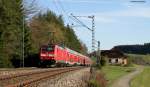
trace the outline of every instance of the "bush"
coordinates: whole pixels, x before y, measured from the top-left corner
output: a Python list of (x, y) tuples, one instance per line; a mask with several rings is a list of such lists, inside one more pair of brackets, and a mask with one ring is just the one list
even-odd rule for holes
[(89, 87), (100, 87), (99, 83), (95, 80), (93, 79), (89, 81)]
[(95, 71), (92, 72), (90, 78), (89, 82), (88, 83), (88, 87), (106, 87), (107, 85), (107, 81), (104, 76), (104, 74), (95, 70)]
[(0, 68), (9, 68), (13, 67), (11, 61), (9, 59), (5, 58), (6, 59), (2, 58), (2, 60), (0, 57)]
[(96, 67), (97, 69), (101, 69), (102, 67), (102, 65), (101, 64), (97, 64)]
[(106, 63), (106, 62), (105, 58), (102, 58), (100, 62), (103, 67)]

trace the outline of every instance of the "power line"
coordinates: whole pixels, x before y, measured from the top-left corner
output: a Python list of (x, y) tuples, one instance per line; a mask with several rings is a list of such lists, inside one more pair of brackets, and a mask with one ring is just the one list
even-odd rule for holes
[(60, 0), (56, 0), (60, 6), (63, 12), (66, 14), (66, 10), (65, 10), (63, 5), (62, 4)]
[(76, 21), (77, 22), (80, 24), (84, 27), (85, 27), (91, 31), (93, 30), (91, 29), (86, 25), (77, 18), (75, 18), (80, 16), (74, 16), (72, 13), (71, 15)]
[[(92, 32), (92, 50), (94, 53), (95, 49), (95, 22), (94, 24), (95, 20), (94, 21), (95, 17), (96, 16), (91, 15), (93, 16), (75, 16), (72, 14), (71, 13), (71, 17), (73, 17), (75, 21), (78, 21), (76, 22), (82, 25), (82, 26), (86, 28)], [(85, 17), (93, 19), (92, 20), (92, 28), (90, 28), (77, 18), (78, 17)]]
[(62, 14), (64, 13), (60, 11), (57, 5), (57, 1), (53, 0), (54, 5), (58, 11), (59, 12)]
[(65, 15), (66, 15), (68, 22), (72, 20), (69, 19), (72, 19), (68, 16), (70, 15), (67, 13), (70, 13), (66, 11), (61, 1), (60, 0), (56, 0), (56, 3), (58, 3), (61, 9), (64, 14)]
[[(95, 27), (94, 18), (96, 17), (92, 16), (83, 16), (85, 17), (93, 19), (92, 20), (92, 28), (90, 28), (77, 18), (78, 17), (84, 17), (82, 16), (74, 16), (72, 13), (71, 16), (69, 16), (65, 9), (64, 8), (64, 7), (60, 0), (56, 0), (55, 5), (56, 3), (56, 6), (58, 2), (59, 6), (64, 14), (65, 15), (67, 16), (69, 22), (69, 19), (73, 19), (72, 20), (78, 23), (89, 30), (92, 31), (92, 50), (94, 53), (95, 47), (95, 40), (94, 42), (95, 38)], [(55, 1), (55, 0), (54, 0), (54, 1)]]

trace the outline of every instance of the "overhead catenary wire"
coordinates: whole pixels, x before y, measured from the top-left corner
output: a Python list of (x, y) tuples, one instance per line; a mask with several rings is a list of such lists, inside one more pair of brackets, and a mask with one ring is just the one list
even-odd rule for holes
[(63, 5), (60, 0), (53, 0), (56, 1), (58, 3), (64, 13), (66, 14), (66, 10), (65, 10)]
[[(80, 25), (85, 27), (91, 30), (91, 29), (82, 22), (79, 20), (73, 17), (68, 14), (69, 12), (66, 11), (61, 1), (62, 0), (54, 0), (55, 7), (57, 8), (57, 11), (60, 7), (61, 13), (62, 14), (67, 17), (68, 23), (70, 21), (79, 23)], [(59, 3), (59, 7), (57, 6)]]
[(60, 14), (63, 14), (63, 10), (62, 12), (57, 5), (57, 1), (53, 0), (52, 2), (53, 2), (55, 7), (59, 14), (60, 11)]
[[(92, 50), (94, 53), (95, 47), (95, 40), (94, 42), (95, 38), (95, 25), (94, 20), (95, 16), (94, 15), (90, 16), (75, 16), (72, 14), (71, 13), (71, 17), (73, 17), (73, 19), (77, 21), (77, 23), (81, 24), (82, 26), (86, 28), (92, 32)], [(90, 28), (77, 18), (79, 17), (85, 17), (93, 19), (92, 20), (92, 28)]]
[(77, 22), (83, 26), (84, 27), (85, 27), (91, 31), (93, 30), (91, 29), (81, 21), (77, 18), (76, 19), (76, 15), (75, 17), (72, 13), (71, 15), (73, 18), (72, 19), (77, 21), (75, 22)]
[[(55, 3), (56, 5), (59, 4), (59, 6), (64, 14), (65, 15), (67, 16), (68, 20), (69, 21), (69, 19), (71, 19), (77, 23), (88, 29), (88, 30), (92, 31), (92, 51), (94, 51), (95, 46), (94, 45), (95, 42), (93, 41), (95, 39), (95, 35), (94, 35), (95, 33), (94, 33), (95, 31), (94, 31), (95, 29), (94, 28), (96, 26), (94, 25), (94, 16), (92, 15), (92, 16), (85, 16), (85, 17), (90, 18), (92, 19), (92, 28), (90, 28), (77, 18), (77, 17), (79, 17), (79, 16), (75, 16), (72, 13), (71, 16), (70, 15), (69, 16), (65, 9), (64, 9), (63, 5), (60, 0), (54, 0), (55, 2), (57, 2)], [(56, 3), (58, 3), (56, 4)], [(81, 16), (80, 17), (81, 17)]]
[(70, 19), (69, 14), (67, 13), (70, 13), (66, 11), (61, 1), (59, 0), (54, 0), (57, 5), (58, 3), (63, 15), (66, 16), (66, 17), (69, 23)]

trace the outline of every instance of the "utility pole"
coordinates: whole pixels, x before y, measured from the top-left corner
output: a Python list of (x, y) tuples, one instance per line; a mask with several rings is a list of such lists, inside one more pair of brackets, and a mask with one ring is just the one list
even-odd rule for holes
[(25, 21), (24, 14), (22, 20), (23, 18), (22, 26), (23, 24), (22, 36), (22, 67), (24, 67), (24, 37), (25, 37), (24, 33), (25, 29), (24, 31), (25, 23)]
[[(76, 21), (77, 22), (82, 25), (82, 26), (86, 28), (92, 32), (92, 52), (96, 51), (95, 50), (95, 16), (94, 15), (90, 16), (74, 16), (72, 13), (71, 15)], [(84, 17), (92, 19), (92, 28), (90, 28), (78, 19), (78, 17)]]
[(100, 41), (95, 41), (98, 43), (97, 48), (96, 57), (96, 61), (97, 65), (100, 64), (101, 58), (101, 54), (100, 45)]
[(94, 52), (95, 48), (95, 22), (94, 24), (95, 19), (94, 21), (95, 16), (89, 16), (89, 18), (92, 18), (92, 52)]
[(100, 41), (98, 41), (98, 53), (97, 57), (98, 55), (97, 59), (98, 57), (97, 61), (98, 59), (98, 64), (99, 64), (101, 60), (101, 56), (100, 45)]

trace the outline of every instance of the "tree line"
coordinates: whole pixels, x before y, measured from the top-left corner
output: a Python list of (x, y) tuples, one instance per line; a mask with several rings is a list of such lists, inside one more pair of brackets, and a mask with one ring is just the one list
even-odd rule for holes
[(150, 43), (146, 43), (142, 45), (123, 45), (115, 46), (113, 49), (115, 48), (120, 50), (124, 52), (124, 53), (133, 54), (150, 54)]
[[(22, 63), (23, 56), (25, 59), (25, 66), (32, 66), (32, 64), (37, 65), (38, 61), (39, 54), (39, 50), (42, 45), (46, 45), (52, 40), (53, 40), (55, 44), (59, 44), (59, 45), (68, 47), (78, 52), (85, 54), (87, 53), (87, 49), (86, 45), (79, 40), (74, 31), (69, 25), (65, 25), (63, 20), (63, 16), (61, 15), (57, 15), (53, 12), (49, 10), (47, 12), (43, 13), (38, 13), (32, 17), (31, 16), (30, 20), (26, 21), (27, 17), (30, 17), (30, 14), (34, 13), (38, 9), (31, 9), (31, 7), (25, 5), (25, 0), (0, 0), (0, 67), (18, 67), (22, 66), (23, 62)], [(52, 32), (54, 32), (53, 34), (52, 36)]]

